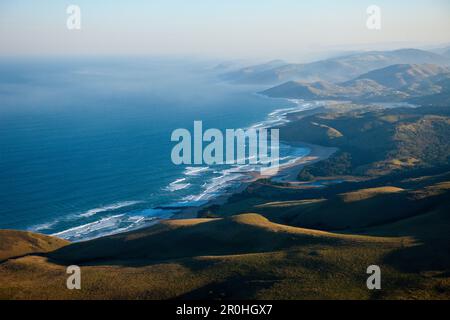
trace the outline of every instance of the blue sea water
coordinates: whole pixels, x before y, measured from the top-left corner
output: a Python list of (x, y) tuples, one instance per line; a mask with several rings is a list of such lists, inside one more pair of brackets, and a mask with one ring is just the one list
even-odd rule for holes
[[(219, 81), (213, 63), (193, 60), (131, 57), (127, 58), (1, 58), (0, 64), (0, 228), (31, 230), (77, 241), (145, 226), (161, 218), (167, 218), (177, 213), (173, 206), (198, 205), (240, 184), (244, 167), (175, 166), (169, 157), (174, 143), (170, 141), (171, 132), (177, 128), (192, 128), (194, 120), (202, 120), (204, 128), (246, 128), (264, 121), (279, 121), (284, 113), (297, 105), (287, 101), (262, 97), (253, 93), (263, 88), (232, 85)], [(284, 145), (281, 149), (281, 158), (288, 162), (305, 154), (309, 151)]]

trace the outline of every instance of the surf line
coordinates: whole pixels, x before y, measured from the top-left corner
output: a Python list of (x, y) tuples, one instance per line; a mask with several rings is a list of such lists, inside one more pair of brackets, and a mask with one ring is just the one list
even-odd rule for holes
[(172, 162), (176, 165), (188, 165), (192, 164), (199, 165), (219, 165), (223, 164), (232, 165), (238, 164), (241, 165), (246, 164), (261, 165), (260, 171), (262, 175), (271, 175), (278, 172), (279, 164), (279, 129), (256, 128), (242, 129), (226, 129), (224, 134), (221, 130), (214, 128), (210, 128), (203, 132), (203, 126), (202, 121), (194, 121), (193, 130), (193, 136), (188, 129), (182, 128), (178, 128), (171, 133), (171, 142), (178, 142), (173, 148), (171, 154)]

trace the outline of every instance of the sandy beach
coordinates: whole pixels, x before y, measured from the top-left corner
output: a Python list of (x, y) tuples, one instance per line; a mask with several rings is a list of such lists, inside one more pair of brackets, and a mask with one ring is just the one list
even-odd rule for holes
[(282, 183), (297, 183), (296, 179), (298, 174), (304, 166), (310, 165), (328, 158), (337, 151), (337, 148), (327, 147), (301, 142), (294, 143), (290, 143), (290, 145), (300, 148), (306, 148), (310, 150), (307, 156), (302, 157), (291, 163), (280, 165), (277, 172), (271, 175), (262, 175), (257, 172), (247, 172), (248, 179), (243, 179), (239, 188), (226, 192), (215, 198), (200, 206), (182, 208), (180, 212), (174, 215), (171, 219), (177, 219), (196, 218), (199, 212), (204, 209), (213, 205), (221, 205), (227, 202), (227, 200), (234, 194), (242, 193), (251, 183), (261, 179), (269, 179), (272, 181)]
[(297, 176), (304, 166), (310, 165), (328, 158), (339, 149), (332, 147), (326, 147), (307, 143), (301, 142), (290, 144), (297, 147), (307, 148), (311, 151), (308, 155), (299, 159), (293, 163), (285, 165), (280, 167), (279, 172), (275, 175), (271, 177), (272, 181), (283, 183), (295, 182), (297, 180)]

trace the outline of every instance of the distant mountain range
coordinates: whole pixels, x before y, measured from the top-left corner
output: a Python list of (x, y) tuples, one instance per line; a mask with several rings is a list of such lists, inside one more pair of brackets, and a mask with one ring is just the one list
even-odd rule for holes
[(337, 83), (351, 80), (356, 78), (363, 74), (395, 64), (432, 64), (444, 66), (450, 65), (450, 55), (444, 53), (440, 54), (417, 49), (402, 49), (391, 51), (374, 51), (352, 54), (304, 64), (285, 63), (279, 60), (273, 61), (266, 64), (252, 66), (235, 71), (226, 73), (221, 76), (225, 80), (240, 83), (265, 84), (280, 84), (289, 81), (297, 81), (310, 82), (325, 81)]
[(450, 80), (450, 68), (433, 64), (397, 64), (368, 72), (359, 76), (352, 80), (339, 83), (334, 83), (321, 81), (309, 83), (300, 81), (290, 81), (261, 92), (268, 96), (273, 97), (296, 98), (310, 100), (327, 99), (361, 101), (406, 101), (418, 97), (440, 94), (449, 88)]

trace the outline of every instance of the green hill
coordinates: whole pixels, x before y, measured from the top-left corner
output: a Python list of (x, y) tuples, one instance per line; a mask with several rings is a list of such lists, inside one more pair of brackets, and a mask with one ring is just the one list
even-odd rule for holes
[(69, 242), (61, 239), (33, 233), (11, 230), (0, 230), (0, 261), (6, 260), (13, 257), (18, 257), (33, 253), (43, 253), (55, 250), (68, 244)]
[[(282, 139), (286, 141), (302, 141), (332, 147), (336, 147), (341, 150), (328, 159), (304, 168), (298, 177), (302, 180), (310, 180), (317, 177), (344, 175), (373, 176), (386, 174), (395, 171), (421, 167), (427, 167), (443, 165), (447, 164), (450, 158), (450, 144), (448, 138), (450, 134), (450, 120), (445, 109), (419, 108), (397, 108), (393, 109), (360, 109), (342, 112), (337, 110), (302, 116), (281, 128), (280, 133)], [(330, 134), (336, 131), (340, 134)]]
[[(362, 299), (449, 298), (450, 284), (446, 276), (434, 277), (425, 272), (415, 272), (403, 271), (396, 258), (399, 252), (404, 252), (411, 265), (421, 269), (421, 255), (410, 251), (418, 245), (413, 238), (406, 236), (398, 238), (365, 235), (361, 236), (332, 233), (292, 227), (273, 223), (255, 213), (226, 218), (177, 221), (124, 235), (104, 238), (70, 245), (53, 253), (48, 257), (31, 255), (6, 261), (0, 264), (0, 298), (77, 299), (166, 299), (173, 298), (192, 299), (201, 298), (206, 299)], [(66, 290), (65, 285), (65, 266), (76, 261), (82, 268), (82, 290)], [(365, 285), (367, 265), (379, 264), (383, 271), (383, 290), (378, 292), (368, 291)], [(166, 246), (161, 240), (170, 241)]]
[(156, 261), (206, 255), (224, 255), (265, 252), (286, 249), (295, 245), (341, 243), (357, 241), (369, 241), (378, 242), (376, 238), (372, 239), (365, 237), (330, 234), (326, 232), (292, 227), (273, 223), (258, 214), (243, 214), (219, 219), (198, 219), (166, 221), (160, 225), (128, 234), (122, 234), (92, 241), (76, 243), (56, 251), (50, 255), (53, 259), (75, 263), (106, 260), (143, 259), (150, 261)]

